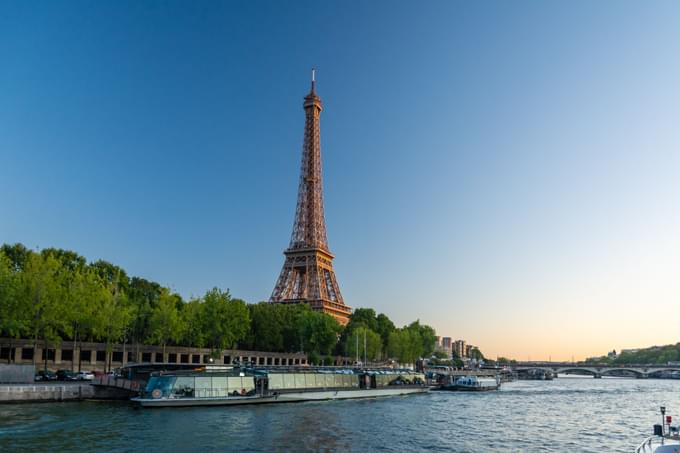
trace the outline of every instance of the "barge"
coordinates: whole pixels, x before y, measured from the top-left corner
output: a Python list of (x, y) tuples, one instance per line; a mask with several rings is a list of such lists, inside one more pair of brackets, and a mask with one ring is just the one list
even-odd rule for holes
[(424, 374), (405, 370), (347, 370), (303, 368), (292, 370), (270, 369), (245, 369), (225, 367), (207, 367), (189, 371), (156, 372), (151, 375), (146, 386), (139, 396), (130, 400), (143, 407), (175, 407), (258, 404), (383, 397), (421, 393), (429, 391)]

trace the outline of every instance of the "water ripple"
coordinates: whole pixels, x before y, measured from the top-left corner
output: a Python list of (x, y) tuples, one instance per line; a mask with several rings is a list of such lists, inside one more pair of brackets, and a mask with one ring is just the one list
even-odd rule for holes
[(382, 399), (242, 407), (188, 408), (149, 410), (135, 408), (126, 403), (104, 403), (98, 402), (4, 405), (0, 406), (0, 452), (56, 451), (167, 452), (215, 452), (232, 451), (255, 452), (307, 452), (365, 451), (398, 452), (414, 451), (453, 452), (499, 451), (506, 452), (629, 452), (649, 433), (652, 424), (658, 422), (658, 406), (665, 405), (675, 414), (680, 415), (680, 381), (560, 378), (552, 382), (528, 381), (506, 384), (501, 391), (479, 394), (436, 392), (427, 395)]

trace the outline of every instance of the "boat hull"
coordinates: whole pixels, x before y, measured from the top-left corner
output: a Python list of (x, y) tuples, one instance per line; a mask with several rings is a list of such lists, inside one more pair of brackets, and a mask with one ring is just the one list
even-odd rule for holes
[(334, 400), (387, 397), (429, 392), (429, 387), (398, 387), (393, 388), (350, 390), (339, 390), (292, 392), (284, 392), (273, 395), (263, 396), (239, 397), (195, 398), (158, 399), (148, 398), (133, 398), (130, 400), (144, 407), (181, 407), (204, 406), (221, 406), (278, 403)]
[(499, 386), (477, 387), (471, 387), (452, 385), (450, 386), (441, 386), (436, 390), (449, 391), (458, 391), (473, 392), (488, 391), (492, 391), (499, 390)]
[(293, 402), (310, 401), (331, 400), (386, 397), (412, 394), (417, 393), (424, 393), (430, 390), (426, 387), (400, 387), (396, 386), (393, 388), (352, 390), (320, 391), (283, 393), (277, 395), (277, 402)]

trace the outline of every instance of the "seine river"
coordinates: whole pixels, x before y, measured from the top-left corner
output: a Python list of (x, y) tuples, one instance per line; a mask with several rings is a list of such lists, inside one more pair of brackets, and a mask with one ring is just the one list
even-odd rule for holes
[(553, 381), (521, 381), (505, 384), (502, 391), (476, 394), (442, 392), (386, 399), (211, 408), (137, 409), (126, 403), (96, 402), (0, 405), (0, 452), (52, 451), (56, 452), (133, 451), (153, 452), (266, 451), (357, 451), (430, 451), (479, 452), (483, 451), (574, 452), (632, 452), (659, 420), (658, 407), (666, 404), (671, 415), (680, 416), (680, 381), (562, 377)]

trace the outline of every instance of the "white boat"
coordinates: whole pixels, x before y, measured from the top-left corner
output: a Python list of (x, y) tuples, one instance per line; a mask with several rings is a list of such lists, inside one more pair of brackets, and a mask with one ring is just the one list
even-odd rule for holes
[(463, 391), (483, 391), (498, 390), (500, 387), (500, 377), (493, 378), (491, 377), (480, 377), (471, 375), (469, 376), (460, 376), (455, 378), (451, 376), (448, 377), (448, 381), (442, 384), (437, 388), (440, 390)]
[(636, 449), (634, 453), (680, 453), (680, 426), (672, 426), (672, 416), (665, 414), (665, 406), (660, 408), (662, 423), (653, 425), (654, 434), (645, 439)]
[(171, 407), (256, 404), (383, 397), (428, 392), (423, 374), (404, 370), (389, 371), (379, 370), (328, 370), (311, 368), (292, 370), (222, 370), (216, 371), (204, 370), (184, 372), (180, 371), (152, 374), (141, 396), (131, 400), (144, 407)]

